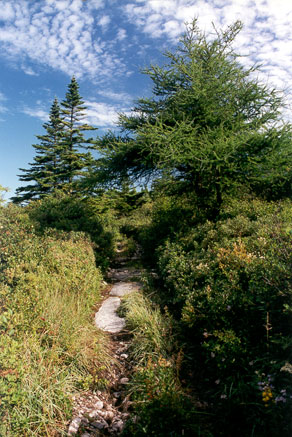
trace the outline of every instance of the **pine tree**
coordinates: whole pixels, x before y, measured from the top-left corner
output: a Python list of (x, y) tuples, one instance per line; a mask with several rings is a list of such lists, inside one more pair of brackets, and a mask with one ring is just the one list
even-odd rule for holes
[(46, 131), (46, 135), (36, 135), (37, 139), (40, 140), (40, 144), (33, 144), (36, 151), (36, 155), (33, 162), (28, 165), (32, 166), (28, 169), (20, 169), (25, 175), (19, 175), (21, 181), (30, 182), (35, 182), (33, 184), (17, 188), (16, 192), (16, 196), (11, 199), (16, 203), (25, 202), (37, 198), (41, 198), (57, 189), (61, 186), (64, 177), (62, 173), (62, 156), (64, 153), (64, 145), (62, 141), (63, 133), (63, 123), (60, 114), (60, 107), (57, 98), (55, 98), (51, 108), (48, 122), (42, 125)]
[(81, 152), (80, 148), (88, 149), (88, 145), (93, 143), (92, 138), (86, 139), (84, 136), (84, 132), (96, 129), (88, 124), (82, 122), (85, 116), (86, 107), (84, 106), (84, 102), (80, 96), (79, 91), (79, 86), (74, 76), (73, 76), (68, 88), (65, 99), (61, 104), (62, 107), (61, 112), (63, 119), (63, 133), (64, 133), (62, 141), (64, 153), (62, 154), (63, 176), (63, 182), (67, 191), (72, 192), (74, 189), (75, 182), (85, 173), (85, 169), (89, 166), (92, 161), (92, 156), (90, 152)]

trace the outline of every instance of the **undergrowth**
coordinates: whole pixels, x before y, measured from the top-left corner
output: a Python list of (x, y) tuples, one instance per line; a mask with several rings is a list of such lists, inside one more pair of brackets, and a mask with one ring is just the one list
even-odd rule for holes
[[(167, 313), (162, 314), (158, 306), (155, 306), (151, 300), (140, 292), (136, 292), (124, 297), (122, 303), (122, 310), (126, 318), (128, 328), (133, 336), (131, 347), (131, 357), (135, 365), (129, 389), (134, 408), (134, 419), (129, 421), (123, 433), (124, 436), (146, 436), (150, 435), (157, 436), (210, 436), (206, 430), (206, 426), (202, 427), (204, 420), (204, 412), (199, 411), (193, 398), (183, 389), (179, 379), (180, 368), (183, 357), (182, 350), (177, 351), (177, 347), (172, 330), (172, 319)], [(201, 431), (205, 428), (204, 435)]]
[(0, 370), (1, 414), (0, 435), (9, 437), (65, 435), (65, 428), (71, 413), (71, 395), (77, 391), (85, 390), (98, 384), (99, 370), (106, 360), (106, 341), (102, 334), (95, 329), (92, 322), (93, 305), (100, 299), (101, 274), (95, 265), (95, 258), (91, 243), (84, 234), (50, 231), (41, 236), (36, 235), (25, 213), (20, 208), (10, 207), (0, 209), (0, 244), (1, 256), (0, 279)]

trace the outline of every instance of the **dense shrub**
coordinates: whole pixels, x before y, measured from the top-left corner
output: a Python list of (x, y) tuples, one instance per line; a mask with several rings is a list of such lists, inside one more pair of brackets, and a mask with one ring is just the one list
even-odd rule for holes
[(148, 202), (132, 214), (133, 219), (133, 224), (136, 229), (135, 235), (143, 250), (144, 259), (147, 264), (154, 265), (158, 258), (154, 250), (168, 239), (172, 240), (179, 231), (189, 227), (190, 225), (199, 221), (198, 212), (194, 213), (194, 207), (187, 196), (173, 197), (166, 195), (157, 191), (153, 196), (153, 200)]
[(83, 389), (97, 381), (101, 362), (105, 359), (104, 341), (102, 336), (95, 331), (91, 318), (92, 307), (98, 300), (102, 276), (96, 266), (91, 243), (83, 233), (66, 233), (59, 231), (49, 231), (43, 236), (36, 235), (24, 209), (12, 206), (7, 208), (0, 208), (0, 252), (1, 256), (0, 277), (0, 391), (1, 416), (0, 435), (11, 437), (24, 436), (63, 435), (67, 421), (71, 413), (71, 404), (70, 397), (76, 390)]
[(270, 203), (249, 199), (245, 201), (232, 201), (226, 207), (216, 223), (206, 222), (178, 236), (175, 241), (165, 243), (159, 250), (159, 271), (165, 285), (164, 300), (181, 321), (182, 330), (192, 352), (192, 371), (202, 383), (202, 397), (217, 409), (216, 436), (233, 436), (239, 428), (242, 436), (289, 435), (288, 409), (291, 403), (289, 356), (292, 344), (289, 340), (291, 323), (292, 259), (292, 206), (291, 202)]
[(52, 228), (67, 231), (84, 232), (88, 234), (93, 242), (97, 265), (104, 269), (108, 267), (110, 261), (113, 257), (115, 241), (118, 231), (114, 223), (114, 218), (112, 215), (111, 210), (107, 207), (103, 198), (81, 198), (77, 196), (64, 195), (61, 191), (54, 196), (50, 196), (42, 200), (31, 203), (29, 207), (29, 214), (31, 218), (35, 223), (37, 229), (42, 233), (48, 228)]

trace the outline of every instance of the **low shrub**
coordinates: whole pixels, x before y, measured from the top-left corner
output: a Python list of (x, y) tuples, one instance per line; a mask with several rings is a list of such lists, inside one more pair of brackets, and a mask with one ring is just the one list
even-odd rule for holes
[(8, 437), (65, 435), (66, 423), (71, 413), (71, 394), (88, 387), (88, 376), (93, 385), (97, 383), (100, 366), (107, 359), (105, 338), (95, 330), (91, 317), (92, 307), (99, 300), (102, 275), (95, 265), (95, 259), (91, 243), (83, 233), (67, 233), (59, 231), (49, 231), (43, 236), (36, 235), (24, 209), (12, 206), (0, 209), (0, 250), (1, 256), (0, 279), (0, 389), (1, 417), (0, 434)]
[(114, 219), (113, 211), (106, 206), (104, 197), (94, 198), (83, 198), (67, 195), (61, 192), (57, 192), (55, 196), (49, 196), (41, 200), (33, 202), (28, 206), (29, 216), (33, 221), (38, 231), (42, 233), (47, 229), (51, 228), (68, 232), (72, 231), (77, 232), (84, 232), (89, 235), (94, 245), (94, 251), (97, 265), (103, 269), (101, 270), (106, 270), (110, 262), (113, 258), (116, 239), (119, 234), (118, 228)]
[(289, 410), (292, 398), (290, 373), (285, 371), (291, 348), (290, 333), (291, 321), (292, 261), (291, 245), (292, 241), (291, 223), (292, 215), (292, 205), (290, 201), (271, 203), (250, 199), (229, 202), (216, 223), (207, 221), (186, 232), (178, 234), (175, 241), (168, 241), (159, 250), (159, 272), (164, 284), (163, 298), (179, 321), (184, 341), (188, 341), (191, 354), (189, 361), (189, 372), (193, 374), (195, 385), (201, 380), (201, 398), (212, 406), (216, 412), (215, 436), (233, 436), (240, 428), (241, 436), (289, 435)]

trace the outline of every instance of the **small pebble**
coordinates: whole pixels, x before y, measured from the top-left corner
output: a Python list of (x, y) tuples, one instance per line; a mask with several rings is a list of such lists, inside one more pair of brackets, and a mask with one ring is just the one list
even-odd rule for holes
[(112, 430), (118, 431), (122, 431), (124, 427), (124, 425), (123, 421), (119, 420), (118, 421), (114, 423), (112, 427), (114, 429)]
[(91, 411), (88, 415), (90, 419), (95, 418), (99, 416), (99, 412), (98, 410), (95, 410)]
[(91, 425), (95, 428), (99, 429), (100, 430), (104, 429), (105, 425), (101, 422), (100, 422), (94, 421), (96, 422), (92, 422)]
[(127, 384), (129, 382), (129, 378), (123, 377), (125, 378), (121, 378), (120, 380), (120, 384)]
[(79, 417), (75, 417), (70, 424), (68, 429), (68, 433), (69, 435), (73, 435), (77, 434), (79, 427), (81, 423), (81, 418)]
[(112, 421), (114, 417), (114, 413), (111, 411), (107, 411), (104, 417), (106, 420)]
[(98, 410), (102, 410), (103, 409), (103, 405), (104, 405), (102, 401), (98, 400), (95, 404), (95, 408)]

